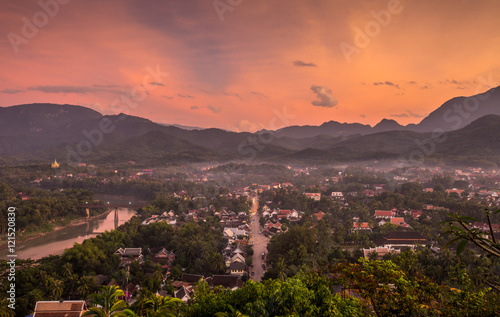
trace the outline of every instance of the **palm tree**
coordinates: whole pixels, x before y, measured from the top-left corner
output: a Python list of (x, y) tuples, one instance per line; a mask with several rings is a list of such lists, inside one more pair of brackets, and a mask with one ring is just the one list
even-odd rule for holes
[(4, 298), (0, 300), (0, 316), (10, 317), (14, 317), (15, 315), (15, 311), (7, 306), (10, 304), (10, 301), (6, 298)]
[(89, 296), (89, 302), (95, 307), (90, 307), (88, 311), (81, 316), (96, 316), (103, 317), (120, 316), (122, 312), (118, 312), (122, 310), (127, 306), (125, 302), (117, 297), (124, 297), (124, 292), (116, 286), (105, 286), (101, 288), (100, 293), (94, 293)]
[(219, 312), (214, 315), (217, 317), (248, 317), (248, 315), (245, 315), (243, 314), (239, 311), (235, 309), (230, 305), (228, 303), (228, 307), (230, 311), (229, 313), (227, 312)]
[(144, 313), (149, 317), (173, 317), (177, 315), (178, 310), (179, 306), (182, 302), (179, 298), (173, 298), (165, 297), (157, 295), (153, 295), (144, 301)]
[(95, 280), (93, 277), (89, 276), (82, 276), (79, 281), (78, 284), (79, 284), (78, 289), (77, 289), (81, 296), (84, 297), (91, 292), (95, 285)]
[(52, 282), (51, 286), (52, 288), (52, 295), (54, 300), (56, 300), (60, 299), (63, 293), (64, 289), (63, 284), (64, 286), (63, 281), (54, 279)]
[(285, 259), (281, 257), (276, 261), (276, 265), (275, 266), (278, 273), (278, 279), (282, 281), (284, 281), (285, 280), (287, 276), (285, 272), (286, 266), (284, 260)]

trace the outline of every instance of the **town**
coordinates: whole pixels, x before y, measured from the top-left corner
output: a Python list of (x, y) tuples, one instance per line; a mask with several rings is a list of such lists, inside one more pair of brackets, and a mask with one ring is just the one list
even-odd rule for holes
[[(21, 260), (19, 271), (33, 270), (32, 275), (49, 274), (47, 285), (25, 284), (40, 290), (40, 296), (34, 312), (44, 312), (48, 309), (67, 309), (66, 302), (84, 303), (77, 308), (84, 310), (85, 298), (103, 286), (114, 287), (123, 293), (121, 297), (129, 306), (141, 304), (149, 294), (178, 299), (188, 307), (195, 303), (199, 283), (205, 283), (209, 289), (242, 289), (250, 281), (259, 282), (271, 279), (285, 280), (301, 274), (327, 270), (334, 263), (392, 259), (406, 252), (414, 253), (417, 262), (428, 261), (429, 270), (437, 263), (453, 256), (463, 265), (478, 267), (469, 277), (475, 285), (482, 285), (485, 268), (492, 283), (497, 281), (498, 262), (484, 262), (479, 249), (466, 250), (466, 258), (454, 256), (445, 245), (450, 239), (442, 235), (444, 222), (454, 211), (475, 218), (470, 228), (482, 232), (485, 238), (500, 239), (499, 219), (495, 215), (489, 224), (484, 209), (496, 210), (499, 204), (500, 172), (494, 169), (425, 167), (397, 168), (349, 166), (341, 167), (297, 167), (268, 164), (231, 164), (208, 167), (193, 167), (185, 173), (146, 168), (135, 168), (132, 163), (124, 170), (99, 168), (82, 164), (76, 167), (61, 166), (55, 161), (49, 169), (34, 176), (27, 183), (22, 171), (11, 179), (19, 186), (8, 185), (2, 200), (17, 204), (20, 208), (40, 199), (44, 192), (59, 188), (58, 194), (74, 194), (73, 188), (85, 188), (98, 195), (132, 194), (146, 203), (131, 220), (113, 231), (100, 234), (68, 249), (49, 263), (43, 258), (39, 260)], [(450, 274), (457, 274), (463, 267), (450, 265), (428, 274), (438, 283), (447, 283)], [(87, 209), (82, 215), (96, 213), (85, 206), (107, 206), (88, 193), (81, 197), (77, 209)], [(19, 298), (29, 298), (31, 290), (17, 289)], [(63, 267), (63, 273), (49, 272), (57, 262)], [(59, 305), (48, 305), (46, 300), (64, 298)], [(18, 234), (30, 231), (28, 222), (25, 228), (18, 228)], [(85, 266), (77, 259), (87, 258)]]

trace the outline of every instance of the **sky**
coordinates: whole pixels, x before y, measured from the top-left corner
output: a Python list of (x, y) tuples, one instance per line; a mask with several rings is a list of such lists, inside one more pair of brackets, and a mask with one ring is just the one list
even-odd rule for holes
[(447, 100), (457, 96), (470, 96), (500, 84), (500, 18), (500, 2), (493, 0), (466, 1), (394, 0), (172, 0), (152, 1), (110, 0), (61, 0), (15, 1), (0, 0), (0, 107), (29, 103), (52, 103), (82, 105), (105, 114), (125, 113), (150, 119), (155, 122), (208, 128), (214, 127), (236, 131), (253, 131), (293, 125), (318, 125), (330, 120), (374, 125), (384, 118), (393, 119), (402, 124), (417, 123)]

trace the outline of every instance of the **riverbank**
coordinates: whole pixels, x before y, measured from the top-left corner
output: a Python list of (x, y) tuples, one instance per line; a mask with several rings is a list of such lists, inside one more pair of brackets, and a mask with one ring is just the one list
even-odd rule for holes
[[(43, 232), (34, 232), (26, 235), (16, 236), (16, 246), (22, 246), (22, 244), (34, 239), (42, 237), (50, 233), (68, 228), (75, 226), (80, 225), (92, 220), (96, 220), (101, 218), (105, 218), (113, 210), (109, 209), (104, 212), (98, 215), (77, 219), (71, 220), (66, 224), (61, 224), (65, 221), (58, 222), (52, 230)], [(8, 245), (6, 240), (0, 240), (0, 251), (6, 249)]]

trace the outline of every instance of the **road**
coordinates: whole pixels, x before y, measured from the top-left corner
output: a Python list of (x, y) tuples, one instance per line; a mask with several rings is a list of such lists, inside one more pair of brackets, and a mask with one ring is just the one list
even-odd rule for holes
[(260, 216), (257, 211), (258, 205), (258, 197), (252, 197), (253, 203), (251, 210), (251, 235), (250, 240), (253, 245), (254, 253), (252, 260), (253, 262), (253, 268), (250, 268), (250, 272), (254, 272), (256, 274), (250, 276), (253, 281), (261, 281), (265, 271), (262, 267), (262, 265), (264, 262), (261, 257), (262, 252), (265, 252), (267, 255), (267, 247), (268, 239), (261, 232), (259, 221)]

